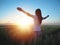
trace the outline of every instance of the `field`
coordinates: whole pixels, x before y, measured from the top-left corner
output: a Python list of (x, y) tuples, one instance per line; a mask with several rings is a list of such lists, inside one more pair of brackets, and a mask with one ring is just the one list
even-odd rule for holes
[(18, 30), (14, 27), (17, 27), (14, 25), (0, 25), (0, 45), (55, 45), (60, 45), (60, 25), (42, 25), (42, 31), (43, 29), (42, 34), (42, 35), (39, 40), (39, 41), (36, 40), (35, 44), (34, 44), (32, 40), (31, 44), (30, 42), (23, 44), (21, 44), (21, 41), (19, 40), (15, 40), (14, 38), (14, 40), (10, 38), (9, 33), (9, 31), (14, 30)]

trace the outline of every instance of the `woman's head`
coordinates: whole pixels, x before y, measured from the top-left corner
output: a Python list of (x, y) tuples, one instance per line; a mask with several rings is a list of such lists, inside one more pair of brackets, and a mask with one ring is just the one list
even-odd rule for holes
[(40, 9), (36, 9), (35, 14), (38, 15), (36, 16), (41, 15), (41, 10)]
[(41, 10), (40, 9), (36, 9), (35, 13), (38, 18), (40, 25), (42, 21), (42, 17)]

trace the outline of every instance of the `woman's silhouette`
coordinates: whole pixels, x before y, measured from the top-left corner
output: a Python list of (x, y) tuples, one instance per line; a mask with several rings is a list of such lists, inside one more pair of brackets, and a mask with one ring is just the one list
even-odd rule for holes
[(41, 27), (40, 27), (43, 19), (47, 19), (46, 18), (50, 16), (48, 14), (46, 17), (42, 17), (41, 10), (40, 9), (36, 9), (35, 14), (36, 15), (33, 15), (25, 11), (21, 8), (17, 7), (19, 8), (16, 9), (24, 13), (28, 16), (32, 17), (34, 20), (34, 25), (33, 30), (37, 39), (39, 36), (37, 35), (40, 35), (42, 30), (41, 31)]

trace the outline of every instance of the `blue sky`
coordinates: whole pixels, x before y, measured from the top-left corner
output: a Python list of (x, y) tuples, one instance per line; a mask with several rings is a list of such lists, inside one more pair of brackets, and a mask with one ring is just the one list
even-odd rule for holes
[(42, 15), (43, 17), (49, 14), (51, 16), (45, 20), (44, 20), (42, 24), (60, 24), (60, 20), (59, 22), (60, 18), (60, 0), (0, 0), (0, 23), (2, 23), (6, 22), (7, 24), (8, 19), (11, 20), (13, 19), (11, 18), (18, 16), (16, 15), (20, 15), (20, 12), (16, 10), (18, 9), (15, 8), (20, 7), (24, 9), (24, 10), (34, 15), (34, 11), (38, 8), (40, 8), (42, 12)]

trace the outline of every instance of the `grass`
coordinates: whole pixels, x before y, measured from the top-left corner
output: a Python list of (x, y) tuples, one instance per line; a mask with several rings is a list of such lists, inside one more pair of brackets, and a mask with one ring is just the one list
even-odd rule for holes
[[(44, 30), (40, 39), (39, 40), (38, 42), (36, 39), (35, 45), (60, 45), (59, 41), (60, 43), (60, 26), (58, 25), (42, 25), (42, 29)], [(12, 40), (14, 39), (10, 39), (9, 34), (10, 31), (13, 30), (18, 30), (14, 27), (17, 27), (14, 25), (0, 25), (0, 45), (22, 45), (20, 43), (22, 42), (18, 40), (17, 42), (16, 39)], [(27, 42), (29, 43), (25, 43), (25, 45), (33, 45), (33, 41), (32, 43)], [(13, 34), (12, 33), (12, 35), (13, 35)]]

